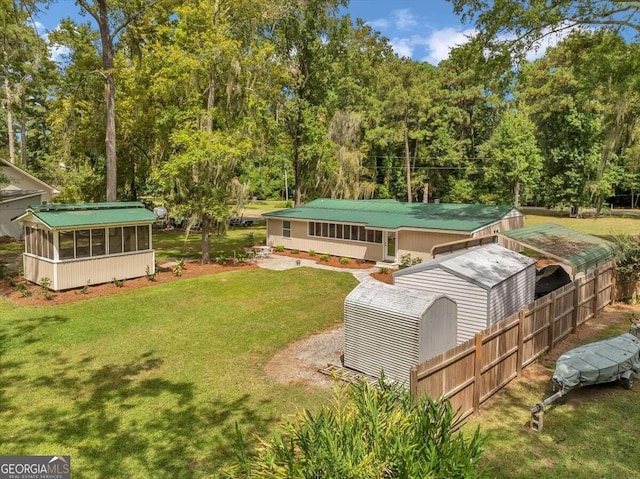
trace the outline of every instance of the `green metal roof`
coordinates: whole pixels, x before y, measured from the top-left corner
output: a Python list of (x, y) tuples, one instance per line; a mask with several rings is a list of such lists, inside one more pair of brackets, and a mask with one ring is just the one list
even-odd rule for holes
[(156, 215), (147, 209), (139, 202), (111, 202), (109, 203), (63, 204), (32, 205), (28, 207), (25, 213), (13, 221), (18, 221), (33, 217), (52, 229), (87, 227), (101, 225), (150, 223), (156, 220)]
[(393, 200), (355, 200), (317, 199), (303, 206), (262, 214), (266, 217), (275, 217), (285, 219), (298, 219), (316, 221), (353, 223), (361, 224), (369, 228), (392, 229), (411, 228), (471, 232), (497, 222), (515, 208), (511, 206), (495, 206), (464, 204), (404, 203)]
[(610, 242), (591, 235), (581, 233), (566, 227), (552, 223), (547, 223), (540, 225), (512, 230), (501, 233), (505, 237), (513, 239), (522, 244), (566, 260), (572, 265), (577, 272), (586, 270), (596, 265), (613, 259), (613, 248)]

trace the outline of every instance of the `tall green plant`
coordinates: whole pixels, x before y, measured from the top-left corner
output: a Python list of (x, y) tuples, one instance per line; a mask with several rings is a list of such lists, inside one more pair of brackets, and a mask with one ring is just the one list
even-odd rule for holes
[(636, 281), (640, 280), (640, 236), (627, 234), (622, 234), (614, 237), (614, 252), (616, 263), (616, 270), (619, 279), (625, 281)]
[(233, 469), (234, 475), (243, 470), (246, 477), (277, 478), (312, 478), (321, 477), (325, 479), (370, 478), (475, 478), (481, 475), (478, 464), (481, 454), (482, 439), (478, 429), (471, 438), (466, 438), (459, 432), (454, 432), (460, 417), (446, 400), (435, 400), (425, 397), (414, 400), (402, 386), (385, 384), (383, 378), (375, 387), (364, 381), (336, 390), (333, 402), (316, 413), (305, 411), (294, 421), (288, 424), (271, 440), (263, 443), (256, 459), (248, 467), (245, 459), (241, 466)]

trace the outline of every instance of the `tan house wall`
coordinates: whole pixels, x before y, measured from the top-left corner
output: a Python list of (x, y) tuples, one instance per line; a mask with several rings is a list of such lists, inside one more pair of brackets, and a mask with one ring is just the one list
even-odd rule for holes
[(39, 284), (42, 278), (49, 278), (52, 282), (51, 288), (56, 291), (81, 287), (88, 283), (92, 285), (110, 282), (115, 278), (119, 279), (129, 279), (144, 276), (148, 267), (150, 272), (155, 270), (155, 251), (141, 251), (114, 256), (110, 256), (55, 262), (30, 255), (24, 254), (23, 259), (25, 278), (34, 283)]
[(282, 220), (278, 218), (267, 218), (267, 244), (273, 246), (284, 245), (286, 249), (296, 249), (307, 252), (313, 250), (320, 254), (325, 254), (377, 261), (383, 261), (383, 245), (379, 244), (345, 240), (339, 239), (315, 237), (308, 236), (308, 223), (305, 221), (299, 221), (291, 220), (291, 238), (286, 238), (282, 236)]
[(467, 234), (459, 234), (416, 231), (402, 230), (397, 233), (398, 248), (397, 253), (397, 261), (403, 255), (410, 254), (413, 259), (419, 257), (426, 261), (431, 259), (431, 249), (435, 246), (441, 244), (465, 239), (471, 236)]
[(43, 190), (42, 201), (50, 201), (53, 196), (59, 193), (59, 191), (53, 187), (33, 177), (27, 173), (16, 167), (3, 164), (0, 164), (0, 172), (9, 178), (9, 185), (4, 187), (5, 190), (23, 190), (34, 191)]

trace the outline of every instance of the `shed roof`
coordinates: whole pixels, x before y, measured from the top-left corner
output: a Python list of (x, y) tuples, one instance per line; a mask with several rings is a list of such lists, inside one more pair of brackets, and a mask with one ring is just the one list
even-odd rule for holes
[(392, 229), (411, 228), (472, 232), (499, 221), (516, 208), (512, 206), (497, 206), (466, 204), (404, 203), (393, 200), (357, 200), (317, 199), (303, 206), (262, 214), (266, 217), (275, 217), (285, 219), (301, 219), (315, 221), (358, 223), (370, 228)]
[(362, 305), (366, 305), (376, 309), (395, 313), (402, 316), (414, 318), (421, 318), (425, 311), (427, 311), (435, 301), (442, 298), (452, 301), (441, 294), (434, 294), (416, 291), (393, 285), (390, 285), (376, 281), (369, 281), (359, 284), (346, 298), (344, 303), (356, 303)]
[(105, 203), (63, 204), (30, 205), (24, 214), (14, 219), (13, 221), (22, 221), (30, 219), (35, 219), (51, 229), (73, 228), (115, 224), (141, 224), (154, 222), (156, 218), (154, 213), (146, 209), (141, 202), (111, 202)]
[(489, 290), (498, 284), (515, 275), (521, 271), (535, 264), (535, 260), (495, 244), (468, 250), (459, 251), (449, 255), (439, 257), (430, 261), (412, 266), (394, 273), (394, 277), (412, 274), (439, 268), (479, 286), (484, 289)]
[(584, 271), (596, 265), (613, 259), (613, 247), (610, 242), (594, 236), (578, 232), (569, 228), (553, 223), (545, 223), (545, 224), (512, 230), (502, 233), (503, 236), (516, 241), (527, 247), (546, 253), (569, 262), (573, 267), (575, 272)]

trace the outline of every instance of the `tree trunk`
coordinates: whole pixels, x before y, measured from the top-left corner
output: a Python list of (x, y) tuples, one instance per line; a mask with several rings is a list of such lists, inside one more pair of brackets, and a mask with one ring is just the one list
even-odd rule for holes
[(12, 104), (12, 95), (8, 76), (5, 76), (5, 88), (6, 98), (5, 102), (6, 106), (7, 126), (8, 141), (9, 157), (9, 161), (13, 164), (15, 164), (15, 136), (13, 127)]
[(408, 203), (412, 203), (411, 178), (411, 157), (409, 144), (408, 129), (405, 122), (404, 136), (405, 150), (405, 162), (406, 172), (407, 194), (407, 199)]
[(102, 57), (105, 86), (106, 121), (105, 128), (106, 132), (105, 139), (106, 177), (106, 201), (117, 201), (117, 175), (116, 152), (116, 131), (115, 108), (115, 82), (113, 72), (113, 39), (111, 35), (106, 0), (97, 0), (98, 9), (97, 22), (99, 27), (102, 47)]
[(519, 208), (520, 204), (521, 183), (518, 181), (516, 181), (513, 192), (514, 194), (514, 204), (515, 208)]
[(20, 96), (21, 104), (20, 127), (21, 161), (23, 168), (27, 168), (27, 138), (26, 117), (25, 113), (26, 103), (26, 96), (24, 90)]
[(295, 128), (293, 148), (294, 184), (294, 206), (299, 206), (302, 204), (301, 197), (303, 174), (302, 160), (300, 157), (301, 142), (300, 138), (301, 134), (302, 114), (300, 105), (298, 106), (297, 117), (297, 123)]
[(202, 256), (201, 263), (204, 264), (210, 263), (210, 244), (209, 237), (211, 229), (211, 217), (207, 214), (202, 214), (201, 231), (201, 246)]

